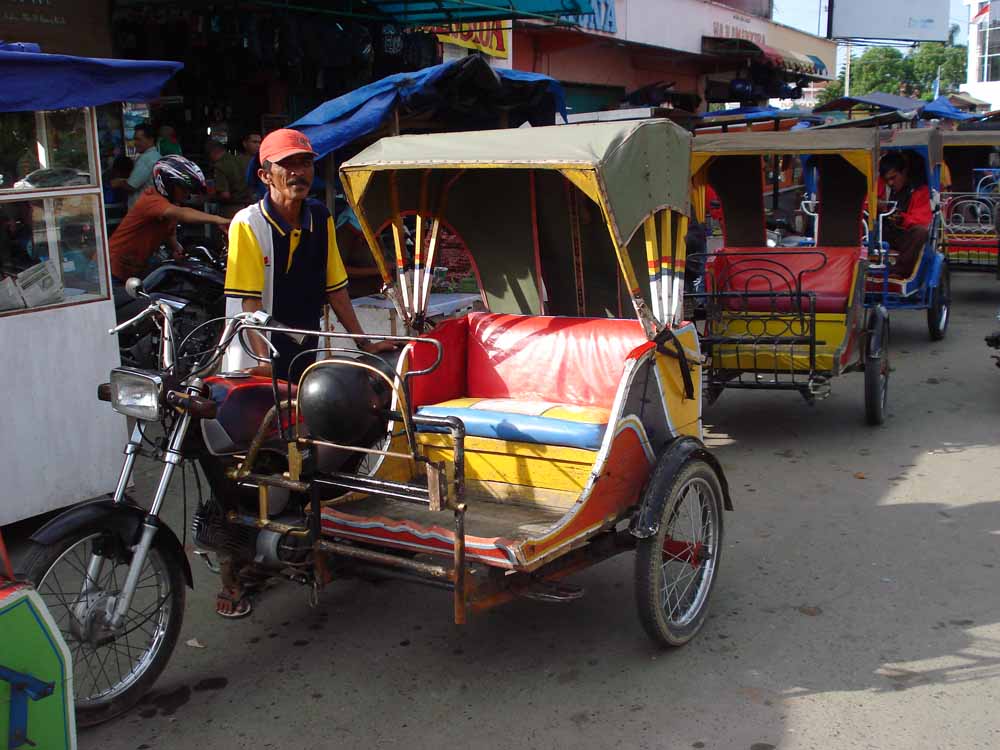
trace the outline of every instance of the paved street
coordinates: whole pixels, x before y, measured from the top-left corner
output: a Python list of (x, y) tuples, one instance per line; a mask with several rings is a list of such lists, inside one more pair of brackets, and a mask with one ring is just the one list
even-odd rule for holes
[[(954, 274), (954, 316), (947, 340), (931, 344), (922, 312), (893, 316), (889, 420), (878, 430), (863, 425), (863, 378), (859, 373), (834, 380), (832, 397), (812, 408), (793, 394), (727, 393), (706, 415), (708, 441), (724, 462), (737, 510), (726, 516), (725, 547), (710, 620), (696, 641), (676, 652), (659, 651), (648, 641), (635, 616), (632, 555), (621, 556), (576, 578), (588, 594), (567, 606), (520, 601), (455, 628), (448, 593), (393, 582), (375, 586), (347, 580), (324, 591), (318, 609), (309, 609), (305, 590), (286, 585), (259, 602), (252, 619), (227, 623), (213, 613), (216, 580), (198, 563), (179, 647), (149, 701), (126, 717), (80, 734), (81, 749), (196, 748), (612, 748), (712, 748), (746, 750), (825, 748), (992, 748), (1000, 746), (1000, 596), (998, 592), (1000, 525), (1000, 375), (983, 342), (1000, 304), (1000, 282), (984, 275)], [(180, 500), (171, 511), (179, 523)]]

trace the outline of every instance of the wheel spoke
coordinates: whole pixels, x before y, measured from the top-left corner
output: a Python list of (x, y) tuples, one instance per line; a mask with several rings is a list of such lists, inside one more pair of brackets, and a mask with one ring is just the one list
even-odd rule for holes
[(696, 615), (702, 608), (712, 576), (710, 572), (716, 544), (714, 510), (715, 497), (708, 485), (701, 479), (693, 479), (679, 490), (667, 515), (661, 550), (660, 577), (660, 603), (667, 620), (673, 625), (682, 625)]
[[(104, 611), (120, 593), (128, 567), (122, 560), (107, 557), (100, 566), (94, 563), (94, 577), (88, 575), (92, 559), (91, 551), (102, 534), (98, 533), (79, 539), (53, 561), (43, 575), (39, 588), (70, 648), (78, 706), (103, 704), (116, 698), (129, 689), (154, 661), (165, 640), (172, 614), (170, 580), (161, 554), (153, 547), (139, 572), (134, 594), (115, 638), (96, 647), (92, 643), (104, 626)], [(94, 632), (90, 634), (88, 624), (81, 635), (79, 626), (92, 621)], [(86, 597), (81, 597), (82, 589), (77, 589), (76, 582), (89, 589)]]

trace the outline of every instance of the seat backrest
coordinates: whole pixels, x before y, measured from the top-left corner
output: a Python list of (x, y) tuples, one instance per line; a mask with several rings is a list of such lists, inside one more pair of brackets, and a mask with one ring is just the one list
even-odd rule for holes
[(736, 248), (728, 254), (724, 248), (713, 259), (713, 269), (709, 280), (714, 291), (742, 293), (751, 292), (773, 292), (787, 294), (793, 292), (814, 292), (818, 297), (843, 298), (845, 306), (850, 293), (854, 271), (862, 253), (862, 249), (860, 245), (852, 247), (764, 248)]
[(611, 407), (626, 360), (631, 350), (648, 342), (640, 323), (634, 320), (506, 315), (486, 313), (473, 313), (468, 316), (468, 338), (466, 354), (467, 396), (486, 398), (512, 398), (591, 406)]

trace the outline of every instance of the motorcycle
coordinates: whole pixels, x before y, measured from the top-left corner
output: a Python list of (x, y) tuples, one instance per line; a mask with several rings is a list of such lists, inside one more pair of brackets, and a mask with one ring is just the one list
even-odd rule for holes
[[(202, 244), (186, 249), (183, 259), (174, 259), (168, 254), (154, 256), (156, 264), (143, 280), (143, 288), (150, 298), (169, 304), (174, 312), (174, 331), (182, 339), (195, 330), (199, 330), (199, 335), (191, 341), (190, 348), (180, 353), (180, 359), (190, 366), (189, 354), (205, 351), (218, 336), (219, 328), (201, 327), (209, 320), (221, 318), (225, 312), (224, 290), (227, 249), (213, 252)], [(123, 331), (119, 336), (119, 349), (122, 364), (143, 369), (155, 368), (160, 344), (158, 327), (147, 321), (146, 325)], [(145, 306), (144, 302), (128, 295), (122, 287), (115, 287), (116, 321), (120, 324), (140, 313)]]
[[(293, 387), (274, 378), (255, 377), (242, 372), (218, 374), (225, 350), (237, 340), (251, 357), (247, 336), (261, 336), (273, 355), (278, 354), (264, 334), (297, 336), (261, 311), (229, 317), (215, 344), (184, 374), (175, 353), (189, 344), (175, 335), (176, 304), (145, 291), (139, 278), (126, 283), (127, 294), (146, 305), (138, 314), (108, 331), (114, 335), (151, 323), (157, 328), (158, 368), (149, 370), (126, 366), (113, 369), (109, 382), (98, 387), (98, 398), (135, 421), (114, 495), (68, 509), (35, 532), (21, 560), (20, 573), (33, 583), (53, 611), (73, 654), (77, 725), (91, 726), (117, 716), (138, 703), (164, 669), (178, 640), (185, 607), (185, 589), (193, 585), (192, 571), (180, 540), (159, 516), (172, 478), (194, 461), (200, 497), (192, 523), (197, 552), (216, 573), (220, 571), (213, 554), (242, 561), (238, 578), (248, 590), (276, 577), (306, 586), (312, 603), (326, 577), (317, 569), (308, 533), (307, 508), (312, 499), (288, 482), (288, 489), (270, 488), (269, 503), (257, 506), (262, 487), (238, 470), (246, 457), (260, 470), (288, 470), (287, 424), (274, 419), (276, 396), (293, 397)], [(386, 438), (391, 390), (384, 383), (396, 372), (383, 358), (341, 348), (339, 356), (367, 358), (365, 368), (347, 367), (333, 386), (341, 395), (338, 418), (352, 435), (363, 436), (353, 444), (373, 446)], [(162, 461), (162, 473), (150, 505), (143, 508), (125, 492), (139, 454)], [(361, 453), (331, 450), (308, 457), (327, 472), (346, 466), (357, 471)], [(202, 498), (198, 467), (208, 480), (209, 496)], [(258, 507), (267, 508), (267, 530), (259, 522)], [(413, 338), (371, 336), (405, 343)], [(156, 422), (163, 428), (160, 439), (152, 435)], [(196, 328), (186, 338), (198, 338)]]

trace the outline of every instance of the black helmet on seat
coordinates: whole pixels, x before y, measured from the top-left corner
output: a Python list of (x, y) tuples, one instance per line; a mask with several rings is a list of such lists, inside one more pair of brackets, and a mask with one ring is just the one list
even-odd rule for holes
[(206, 182), (203, 172), (194, 162), (180, 155), (168, 155), (158, 160), (153, 166), (153, 183), (157, 191), (168, 200), (174, 201), (173, 188), (177, 186), (194, 193), (202, 193), (206, 191)]

